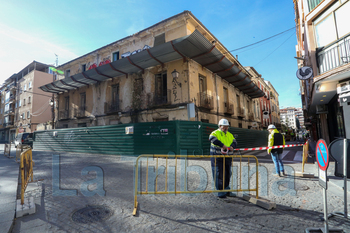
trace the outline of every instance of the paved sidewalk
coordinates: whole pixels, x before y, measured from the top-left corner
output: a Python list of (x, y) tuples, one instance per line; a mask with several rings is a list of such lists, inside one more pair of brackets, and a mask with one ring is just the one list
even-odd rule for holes
[[(299, 178), (293, 176), (294, 172), (301, 171), (301, 163), (291, 163), (285, 164), (288, 176), (280, 178), (272, 176), (274, 168), (272, 161), (260, 162), (261, 172), (265, 172), (267, 183), (260, 186), (260, 196), (276, 203), (278, 208), (269, 211), (244, 201), (239, 197), (222, 200), (211, 194), (185, 195), (144, 195), (138, 197), (139, 205), (138, 216), (132, 216), (133, 204), (134, 164), (135, 158), (116, 156), (69, 153), (59, 153), (40, 151), (33, 151), (34, 166), (34, 179), (39, 181), (29, 184), (26, 193), (26, 197), (34, 196), (36, 205), (36, 213), (16, 219), (12, 233), (49, 232), (202, 232), (301, 232), (310, 227), (324, 227), (320, 217), (323, 213), (322, 190), (318, 183), (318, 178)], [(6, 170), (8, 174), (16, 173), (15, 179), (6, 180), (6, 187), (15, 186), (10, 192), (13, 196), (12, 216), (11, 224), (14, 216), (14, 208), (17, 188), (18, 166), (14, 161), (6, 158), (0, 152), (0, 171)], [(335, 182), (330, 177), (328, 196), (328, 212), (343, 211), (343, 193), (338, 186), (330, 184)], [(204, 169), (207, 173), (206, 180), (208, 186), (212, 188), (210, 162), (202, 160), (191, 160), (188, 166), (196, 166)], [(350, 232), (350, 223), (339, 217), (334, 217), (330, 222), (331, 227), (341, 227), (346, 232)], [(199, 187), (201, 179), (197, 174), (188, 172), (188, 189), (193, 190)], [(306, 164), (305, 171), (317, 175), (317, 164)], [(159, 179), (159, 189), (165, 188), (160, 181), (164, 181), (164, 174)], [(332, 176), (332, 166), (332, 162), (327, 173)], [(91, 207), (98, 207), (101, 211), (91, 210)], [(4, 229), (5, 225), (0, 221), (0, 229)], [(103, 221), (95, 216), (105, 217)], [(1, 207), (0, 215), (5, 214)], [(265, 180), (263, 174), (261, 181)]]
[[(1, 154), (0, 152), (0, 226), (1, 232), (6, 232), (6, 233), (10, 231), (12, 227), (15, 215), (16, 203), (17, 192), (19, 171), (19, 165), (14, 159), (10, 159), (4, 156), (3, 149)], [(12, 155), (13, 151), (11, 154)]]

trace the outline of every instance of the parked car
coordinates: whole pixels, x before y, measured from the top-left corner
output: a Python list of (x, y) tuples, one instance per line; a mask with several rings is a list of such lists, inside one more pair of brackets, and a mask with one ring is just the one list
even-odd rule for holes
[(17, 146), (26, 145), (30, 145), (28, 146), (33, 147), (33, 133), (20, 133), (16, 136), (15, 141), (15, 146), (17, 149)]

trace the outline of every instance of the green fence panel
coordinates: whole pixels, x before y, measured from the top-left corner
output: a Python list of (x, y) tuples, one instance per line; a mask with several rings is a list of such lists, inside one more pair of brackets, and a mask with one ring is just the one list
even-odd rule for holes
[(166, 122), (156, 122), (138, 123), (134, 124), (135, 153), (138, 155), (143, 154), (173, 154), (177, 153), (176, 127), (176, 121), (168, 121)]
[(46, 150), (62, 152), (94, 153), (122, 155), (134, 155), (134, 143), (133, 134), (125, 134), (125, 127), (134, 126), (130, 124), (126, 124), (124, 125), (98, 126), (94, 127), (84, 127), (63, 129), (59, 129), (44, 131), (38, 131), (34, 132), (34, 141), (33, 145), (35, 150)]
[[(210, 146), (209, 137), (210, 133), (218, 128), (218, 125), (194, 121), (168, 121), (166, 122), (152, 122), (129, 124), (89, 127), (72, 128), (43, 131), (38, 131), (34, 132), (34, 143), (33, 145), (35, 150), (46, 150), (62, 152), (94, 153), (99, 154), (128, 155), (132, 155), (137, 156), (141, 154), (178, 154), (199, 155), (201, 154), (208, 155)], [(229, 130), (235, 137), (238, 143), (239, 148), (267, 146), (267, 142), (268, 132), (246, 129), (230, 127)], [(126, 127), (133, 126), (133, 134), (126, 134)]]

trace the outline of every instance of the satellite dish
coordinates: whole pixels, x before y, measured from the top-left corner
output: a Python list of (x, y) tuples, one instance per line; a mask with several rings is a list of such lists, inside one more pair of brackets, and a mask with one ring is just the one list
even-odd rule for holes
[(306, 80), (312, 77), (313, 75), (313, 71), (311, 67), (305, 66), (297, 70), (296, 75), (298, 79), (302, 80)]

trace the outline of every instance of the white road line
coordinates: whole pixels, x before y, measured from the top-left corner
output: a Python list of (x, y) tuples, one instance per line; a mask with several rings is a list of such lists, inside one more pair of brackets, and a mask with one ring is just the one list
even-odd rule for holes
[(302, 160), (302, 151), (297, 151), (294, 158), (294, 161), (298, 161), (301, 162)]
[(286, 155), (287, 155), (290, 150), (283, 150), (283, 152), (280, 159), (282, 159), (283, 160)]

